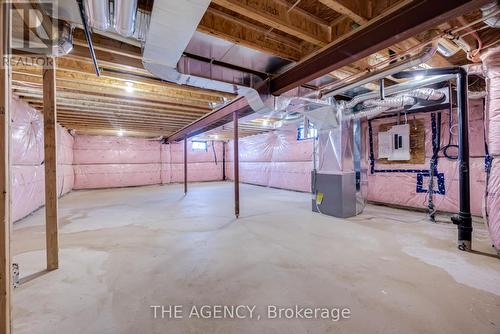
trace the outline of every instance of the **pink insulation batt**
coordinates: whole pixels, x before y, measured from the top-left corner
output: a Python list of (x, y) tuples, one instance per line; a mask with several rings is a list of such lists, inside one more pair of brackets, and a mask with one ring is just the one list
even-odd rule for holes
[[(429, 177), (423, 177), (423, 183), (420, 191), (417, 190), (417, 173), (411, 172), (378, 172), (378, 170), (428, 170), (432, 151), (431, 114), (418, 114), (415, 119), (424, 121), (425, 129), (425, 164), (383, 164), (377, 163), (378, 151), (378, 129), (380, 124), (395, 122), (397, 117), (371, 121), (375, 163), (375, 172), (371, 174), (369, 155), (369, 135), (367, 122), (363, 122), (362, 139), (363, 152), (362, 159), (362, 168), (368, 171), (368, 191), (367, 200), (377, 202), (386, 203), (410, 207), (427, 208), (427, 193)], [(485, 187), (484, 158), (485, 154), (484, 149), (483, 105), (482, 100), (469, 100), (470, 158), (471, 184), (471, 214), (480, 216), (482, 212), (482, 197)], [(458, 160), (448, 160), (440, 151), (437, 170), (444, 178), (444, 193), (435, 193), (433, 197), (435, 208), (441, 211), (458, 212)], [(441, 147), (447, 144), (450, 133), (448, 123), (448, 111), (442, 111), (441, 136)], [(458, 142), (457, 134), (453, 130), (456, 126), (452, 130), (453, 144)], [(438, 180), (435, 176), (434, 190), (438, 191)], [(410, 126), (413, 119), (412, 115), (409, 119)], [(453, 123), (456, 124), (456, 116)]]
[[(284, 189), (307, 192), (311, 190), (312, 152), (313, 144), (312, 140), (308, 140), (298, 141), (296, 137), (296, 131), (275, 131), (264, 134), (258, 135), (243, 138), (239, 140), (240, 178), (241, 182)], [(227, 157), (228, 162), (233, 162), (233, 141), (228, 144)], [(233, 179), (232, 164), (228, 163), (226, 167), (226, 172), (229, 178)]]
[[(11, 170), (12, 190), (12, 220), (15, 221), (29, 214), (44, 204), (44, 168), (43, 115), (27, 104), (14, 98), (11, 107), (12, 117), (11, 150), (12, 154), (11, 159), (12, 166)], [(74, 176), (72, 164), (73, 156), (73, 138), (64, 127), (58, 126), (57, 158), (58, 162), (58, 191), (59, 197), (73, 189)]]
[[(218, 181), (223, 179), (223, 159), (222, 142), (208, 142), (207, 151), (193, 150), (191, 147), (191, 142), (188, 142), (187, 148), (188, 148), (187, 156), (188, 162), (188, 181), (192, 182), (211, 181)], [(184, 182), (184, 146), (183, 142), (173, 144), (167, 146), (170, 148), (170, 167), (171, 171), (170, 176), (170, 182)]]
[[(167, 145), (161, 144), (159, 140), (125, 137), (77, 135), (75, 138), (74, 153), (75, 189), (89, 189), (134, 186), (182, 182), (184, 178), (184, 154), (183, 143), (179, 143)], [(191, 142), (188, 142), (188, 181), (193, 182), (222, 180), (222, 142), (208, 143), (207, 151), (196, 151), (191, 148)]]
[[(313, 145), (312, 140), (297, 141), (295, 131), (276, 131), (239, 139), (240, 182), (292, 190), (309, 191), (311, 186), (312, 154)], [(362, 167), (367, 174), (367, 199), (371, 201), (420, 208), (427, 208), (427, 193), (428, 177), (423, 179), (422, 192), (417, 192), (417, 173), (370, 173), (368, 129), (367, 122), (362, 122)], [(471, 210), (474, 215), (482, 216), (482, 197), (485, 187), (484, 152), (484, 108), (482, 100), (469, 100), (470, 117), (469, 128), (471, 132), (470, 139), (471, 197)], [(456, 160), (449, 160), (440, 153), (438, 163), (438, 172), (444, 176), (444, 194), (435, 193), (434, 204), (439, 211), (458, 212), (458, 172)], [(424, 164), (394, 164), (388, 165), (376, 164), (376, 169), (428, 170), (432, 151), (431, 114), (420, 114), (415, 117), (423, 121), (426, 127), (426, 159)], [(448, 111), (444, 110), (442, 114), (441, 135), (441, 146), (447, 145), (450, 134), (448, 124)], [(372, 123), (375, 159), (377, 157), (377, 140), (378, 126), (382, 123), (395, 122), (395, 117), (382, 120), (374, 120)], [(231, 180), (233, 178), (232, 169), (233, 145), (232, 141), (228, 144), (226, 173)], [(452, 128), (452, 140), (456, 144), (458, 139)], [(437, 192), (437, 181), (434, 188)]]
[(76, 135), (74, 146), (74, 153), (75, 189), (86, 189), (148, 185), (161, 183), (161, 143), (157, 140), (149, 140), (140, 138), (105, 136)]
[(489, 153), (493, 160), (489, 180), (487, 191), (486, 208), (488, 219), (487, 219), (491, 237), (496, 248), (500, 253), (500, 46), (489, 51), (482, 56), (483, 66), (487, 81), (487, 104), (486, 109), (489, 121), (488, 126), (488, 147)]

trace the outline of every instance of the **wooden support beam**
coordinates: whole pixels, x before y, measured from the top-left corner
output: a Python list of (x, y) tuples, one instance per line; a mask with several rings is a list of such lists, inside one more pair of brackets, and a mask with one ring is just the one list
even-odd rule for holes
[(234, 138), (233, 136), (234, 150), (233, 166), (234, 176), (234, 194), (235, 214), (236, 218), (239, 218), (240, 211), (239, 176), (239, 147), (238, 120), (238, 111), (233, 111), (233, 130)]
[(167, 138), (168, 143), (181, 141), (187, 136), (188, 138), (213, 129), (230, 121), (234, 111), (238, 110), (239, 112), (238, 116), (243, 117), (252, 113), (253, 113), (253, 109), (249, 106), (248, 101), (244, 96), (235, 100), (221, 108), (210, 113), (204, 116), (203, 117), (179, 130)]
[(2, 1), (0, 5), (0, 55), (2, 62), (0, 69), (0, 225), (1, 223), (0, 231), (0, 334), (11, 334), (11, 321), (12, 267), (10, 249), (11, 222), (10, 211), (10, 180), (9, 175), (10, 167), (9, 154), (10, 132), (10, 70), (9, 66), (4, 65), (4, 59), (9, 54), (10, 32), (10, 2)]
[(44, 137), (44, 151), (45, 181), (45, 206), (46, 240), (47, 262), (47, 270), (56, 270), (59, 266), (58, 254), (59, 250), (58, 243), (58, 204), (57, 181), (57, 141), (56, 96), (56, 79), (55, 58), (48, 58), (47, 67), (43, 69), (43, 93)]
[(322, 22), (313, 16), (297, 8), (289, 11), (291, 5), (283, 1), (267, 0), (247, 1), (249, 0), (213, 0), (212, 2), (223, 7), (271, 27), (319, 46), (324, 46), (331, 41), (331, 30), (328, 24)]

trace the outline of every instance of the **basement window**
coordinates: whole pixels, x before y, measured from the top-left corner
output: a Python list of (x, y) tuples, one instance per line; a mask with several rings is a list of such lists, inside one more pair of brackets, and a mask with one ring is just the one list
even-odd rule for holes
[(298, 127), (297, 136), (297, 140), (305, 140), (310, 139), (317, 138), (317, 130), (314, 126), (314, 124), (308, 121), (308, 124), (306, 132), (305, 129), (304, 125), (302, 125)]
[(208, 146), (207, 141), (192, 141), (192, 151), (203, 151), (207, 152), (208, 148)]

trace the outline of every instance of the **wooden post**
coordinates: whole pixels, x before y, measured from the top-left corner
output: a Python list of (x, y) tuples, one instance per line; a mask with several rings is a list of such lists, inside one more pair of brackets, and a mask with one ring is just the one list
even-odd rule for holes
[(10, 221), (10, 180), (9, 176), (10, 166), (9, 156), (10, 134), (10, 93), (11, 95), (10, 82), (11, 78), (10, 65), (6, 65), (4, 61), (10, 52), (10, 5), (7, 1), (2, 1), (0, 7), (0, 54), (2, 63), (0, 66), (0, 222), (1, 222), (0, 235), (0, 334), (11, 334), (11, 317), (12, 269), (10, 249), (11, 219)]
[(59, 265), (58, 256), (58, 203), (57, 180), (57, 134), (56, 111), (56, 78), (55, 59), (51, 57), (47, 57), (47, 63), (43, 71), (43, 103), (44, 125), (45, 181), (45, 207), (46, 229), (47, 270), (52, 270), (57, 269)]
[(222, 143), (222, 177), (222, 181), (226, 181), (226, 143), (224, 140)]
[(187, 194), (187, 172), (188, 174), (187, 165), (187, 136), (185, 136), (184, 141), (184, 193)]
[(234, 173), (234, 189), (235, 211), (235, 215), (237, 219), (240, 213), (239, 190), (239, 158), (238, 137), (239, 139), (238, 130), (238, 113), (236, 110), (233, 114), (233, 121), (234, 127), (233, 125), (234, 145)]

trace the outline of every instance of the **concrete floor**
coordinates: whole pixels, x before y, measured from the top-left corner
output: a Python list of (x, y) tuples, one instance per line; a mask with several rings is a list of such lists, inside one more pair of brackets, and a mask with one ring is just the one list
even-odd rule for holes
[[(311, 213), (309, 194), (242, 185), (242, 214), (237, 222), (232, 215), (232, 183), (205, 183), (191, 185), (189, 194), (184, 198), (180, 185), (156, 186), (121, 189), (72, 192), (60, 200), (60, 269), (49, 273), (43, 272), (45, 264), (43, 209), (15, 224), (13, 236), (14, 261), (19, 263), (23, 284), (13, 292), (14, 333), (251, 333), (500, 333), (500, 261), (493, 254), (486, 230), (479, 224), (475, 224), (474, 254), (455, 250), (456, 226), (444, 223), (432, 224), (425, 221), (425, 214), (369, 205), (361, 216), (345, 220)], [(266, 318), (267, 305), (327, 307), (349, 307), (352, 318), (338, 321), (309, 319), (279, 320)], [(228, 320), (187, 319), (191, 306), (204, 305), (255, 305), (262, 319)], [(152, 305), (177, 305), (184, 305), (184, 319), (153, 319)]]

